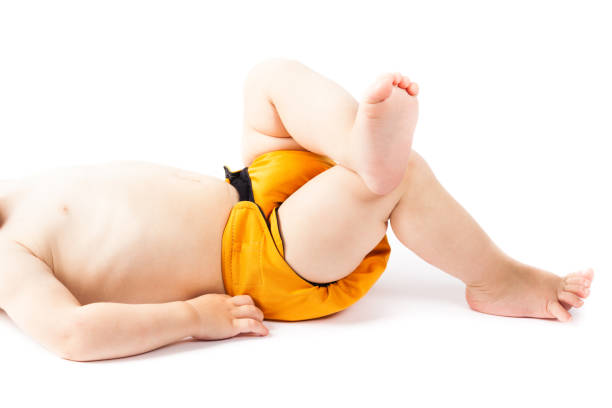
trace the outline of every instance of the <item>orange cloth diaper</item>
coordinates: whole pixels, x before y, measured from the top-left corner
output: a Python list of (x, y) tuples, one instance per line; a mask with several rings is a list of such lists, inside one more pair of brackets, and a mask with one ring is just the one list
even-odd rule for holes
[(277, 209), (287, 197), (316, 175), (335, 165), (332, 159), (306, 151), (283, 150), (269, 152), (258, 156), (249, 167), (233, 173), (226, 168), (226, 181), (238, 189), (240, 200), (231, 211), (222, 237), (222, 272), (226, 293), (232, 296), (244, 294), (249, 294), (263, 312), (266, 319), (293, 321), (317, 318), (343, 310), (361, 298), (374, 284), (385, 269), (391, 249), (385, 236), (352, 273), (340, 280), (325, 284), (312, 283), (301, 277), (284, 260), (283, 240), (279, 228)]

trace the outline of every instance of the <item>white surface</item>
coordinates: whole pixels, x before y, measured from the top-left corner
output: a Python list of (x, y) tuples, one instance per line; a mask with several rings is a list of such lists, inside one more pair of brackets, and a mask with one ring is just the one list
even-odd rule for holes
[(421, 84), (421, 116), (414, 146), (428, 160), (441, 181), (510, 255), (561, 274), (591, 265), (597, 270), (591, 297), (570, 323), (495, 317), (472, 312), (464, 302), (462, 284), (419, 260), (394, 240), (390, 267), (370, 293), (355, 306), (333, 317), (302, 323), (269, 323), (270, 337), (179, 344), (137, 357), (101, 363), (73, 363), (54, 357), (17, 331), (5, 315), (0, 316), (0, 407), (24, 406), (28, 403), (70, 406), (168, 406), (183, 403), (194, 405), (315, 406), (393, 404), (404, 406), (609, 406), (610, 328), (611, 165), (610, 160), (612, 69), (609, 50), (612, 33), (604, 2), (480, 2), (368, 2), (363, 4), (308, 2), (151, 2), (123, 1), (91, 2), (0, 2), (0, 177), (11, 178), (54, 166), (122, 159), (148, 160), (221, 176), (222, 164), (240, 167), (238, 143), (241, 126), (241, 81), (252, 63), (271, 55), (298, 59), (359, 95), (375, 75), (386, 70), (401, 70)]

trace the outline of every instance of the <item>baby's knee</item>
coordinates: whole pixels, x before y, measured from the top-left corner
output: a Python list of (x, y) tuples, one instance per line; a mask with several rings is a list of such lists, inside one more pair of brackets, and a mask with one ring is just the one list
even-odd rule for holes
[(421, 181), (425, 178), (432, 174), (431, 169), (425, 159), (418, 153), (413, 149), (410, 153), (407, 166), (400, 186), (405, 186), (408, 184), (412, 184), (417, 183)]
[(298, 70), (303, 68), (303, 64), (295, 60), (283, 58), (268, 58), (258, 62), (249, 71), (245, 80), (246, 85), (253, 82), (261, 83), (262, 80), (269, 80), (275, 78), (284, 73)]
[(408, 164), (406, 172), (406, 175), (424, 170), (428, 165), (423, 157), (419, 153), (412, 149), (408, 158)]

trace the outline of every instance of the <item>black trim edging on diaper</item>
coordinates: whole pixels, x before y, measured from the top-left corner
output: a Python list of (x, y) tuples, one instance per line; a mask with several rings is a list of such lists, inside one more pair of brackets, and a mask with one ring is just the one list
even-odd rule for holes
[(229, 180), (230, 184), (235, 187), (239, 194), (239, 201), (249, 201), (254, 202), (254, 197), (250, 177), (248, 173), (248, 166), (239, 171), (232, 172), (224, 165), (225, 177)]

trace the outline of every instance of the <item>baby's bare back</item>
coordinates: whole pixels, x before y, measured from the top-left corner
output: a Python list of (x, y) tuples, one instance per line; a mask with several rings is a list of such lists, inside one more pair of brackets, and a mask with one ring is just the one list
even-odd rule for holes
[(168, 167), (132, 162), (62, 169), (18, 182), (14, 190), (1, 197), (4, 222), (0, 231), (1, 236), (17, 241), (50, 266), (56, 276), (82, 304), (104, 301), (128, 303), (153, 303), (187, 299), (206, 293), (224, 293), (221, 272), (221, 240), (224, 227), (231, 208), (238, 199), (237, 192), (228, 184), (221, 180)]

